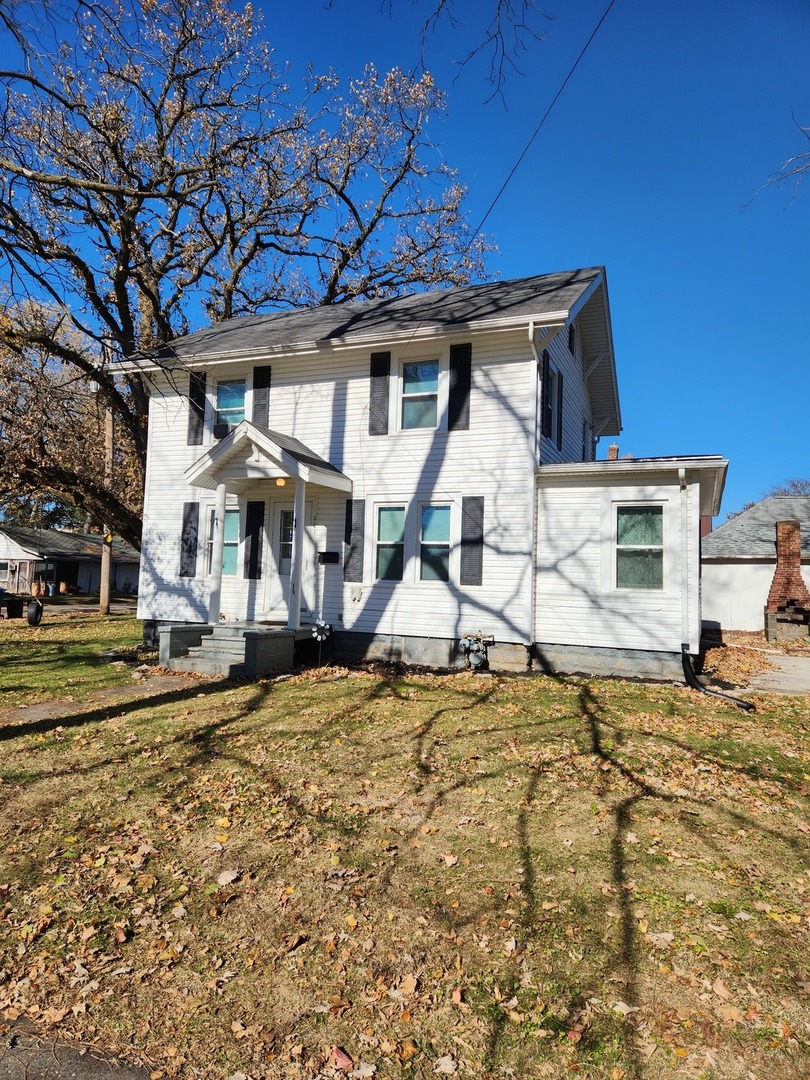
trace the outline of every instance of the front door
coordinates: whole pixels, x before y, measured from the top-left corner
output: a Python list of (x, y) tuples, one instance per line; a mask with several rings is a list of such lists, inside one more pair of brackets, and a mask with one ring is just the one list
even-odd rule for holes
[[(271, 561), (267, 581), (267, 611), (272, 619), (286, 621), (289, 609), (290, 573), (292, 564), (294, 511), (292, 502), (273, 501), (271, 505), (270, 522), (270, 543)], [(310, 528), (305, 526), (303, 550), (301, 613), (310, 616), (314, 610), (316, 557)], [(305, 508), (305, 523), (312, 520), (312, 504), (307, 502)]]

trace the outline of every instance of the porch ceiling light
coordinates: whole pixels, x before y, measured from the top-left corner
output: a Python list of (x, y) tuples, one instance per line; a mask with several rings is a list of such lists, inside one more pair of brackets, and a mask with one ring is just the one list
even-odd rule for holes
[(277, 477), (275, 481), (276, 486), (280, 487), (284, 487), (286, 483), (286, 479), (283, 477)]

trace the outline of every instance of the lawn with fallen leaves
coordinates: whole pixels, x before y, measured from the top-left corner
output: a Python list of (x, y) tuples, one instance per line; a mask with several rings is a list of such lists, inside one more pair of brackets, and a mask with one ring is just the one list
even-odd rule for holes
[(760, 695), (754, 715), (681, 687), (609, 681), (325, 668), (251, 684), (208, 682), (106, 707), (100, 689), (52, 719), (26, 719), (25, 710), (0, 712), (0, 1016), (30, 1016), (61, 1036), (114, 1050), (159, 1078), (481, 1077), (702, 1078), (800, 1078), (810, 1071), (809, 700)]

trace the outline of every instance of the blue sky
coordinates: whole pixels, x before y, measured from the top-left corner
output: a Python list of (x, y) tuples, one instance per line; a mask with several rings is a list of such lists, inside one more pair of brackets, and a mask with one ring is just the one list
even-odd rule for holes
[[(721, 453), (731, 461), (720, 520), (779, 481), (810, 474), (810, 344), (805, 324), (810, 310), (810, 175), (803, 188), (758, 188), (785, 158), (807, 147), (792, 119), (810, 126), (810, 4), (805, 0), (684, 0), (678, 5), (618, 0), (485, 227), (499, 247), (487, 264), (492, 275), (507, 278), (599, 264), (607, 267), (623, 416), (622, 455)], [(458, 28), (445, 23), (429, 42), (426, 65), (448, 97), (448, 118), (432, 130), (437, 154), (458, 171), (469, 190), (470, 220), (481, 219), (605, 8), (608, 0), (538, 0), (551, 21), (537, 20), (546, 37), (519, 58), (522, 74), (508, 77), (504, 102), (490, 101), (484, 66), (473, 64), (459, 74), (455, 64), (476, 40), (491, 5), (487, 0), (457, 0)], [(430, 2), (360, 0), (258, 0), (277, 59), (291, 63), (290, 82), (302, 77), (307, 63), (352, 77), (371, 61), (381, 70), (412, 67), (418, 59), (418, 29)]]

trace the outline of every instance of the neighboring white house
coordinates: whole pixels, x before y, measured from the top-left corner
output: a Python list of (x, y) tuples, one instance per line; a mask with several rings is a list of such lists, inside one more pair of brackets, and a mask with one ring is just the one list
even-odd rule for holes
[(801, 573), (806, 586), (810, 589), (810, 496), (805, 496), (768, 497), (728, 521), (704, 537), (702, 542), (703, 584), (703, 618), (705, 627), (745, 631), (763, 631), (765, 627), (765, 610), (776, 565), (776, 522), (794, 520), (800, 521), (801, 541)]
[(123, 369), (145, 373), (152, 384), (139, 610), (150, 631), (175, 627), (162, 635), (163, 660), (175, 662), (189, 644), (231, 652), (248, 640), (246, 664), (224, 664), (221, 670), (255, 673), (272, 664), (261, 643), (274, 625), (301, 637), (318, 618), (332, 625), (335, 657), (377, 657), (438, 665), (462, 663), (472, 635), (491, 640), (490, 666), (526, 669), (529, 662), (558, 669), (675, 675), (683, 643), (694, 654), (700, 649), (699, 517), (717, 513), (727, 465), (721, 457), (594, 461), (596, 439), (619, 434), (621, 424), (606, 279), (601, 267), (417, 295), (231, 320), (130, 359)]
[[(56, 592), (69, 590), (84, 593), (93, 593), (99, 590), (102, 539), (100, 535), (49, 529), (28, 528), (0, 523), (0, 588), (10, 593), (29, 594), (34, 590)], [(139, 571), (139, 555), (131, 546), (116, 538), (112, 546), (112, 586), (114, 590), (132, 593), (136, 590)]]

